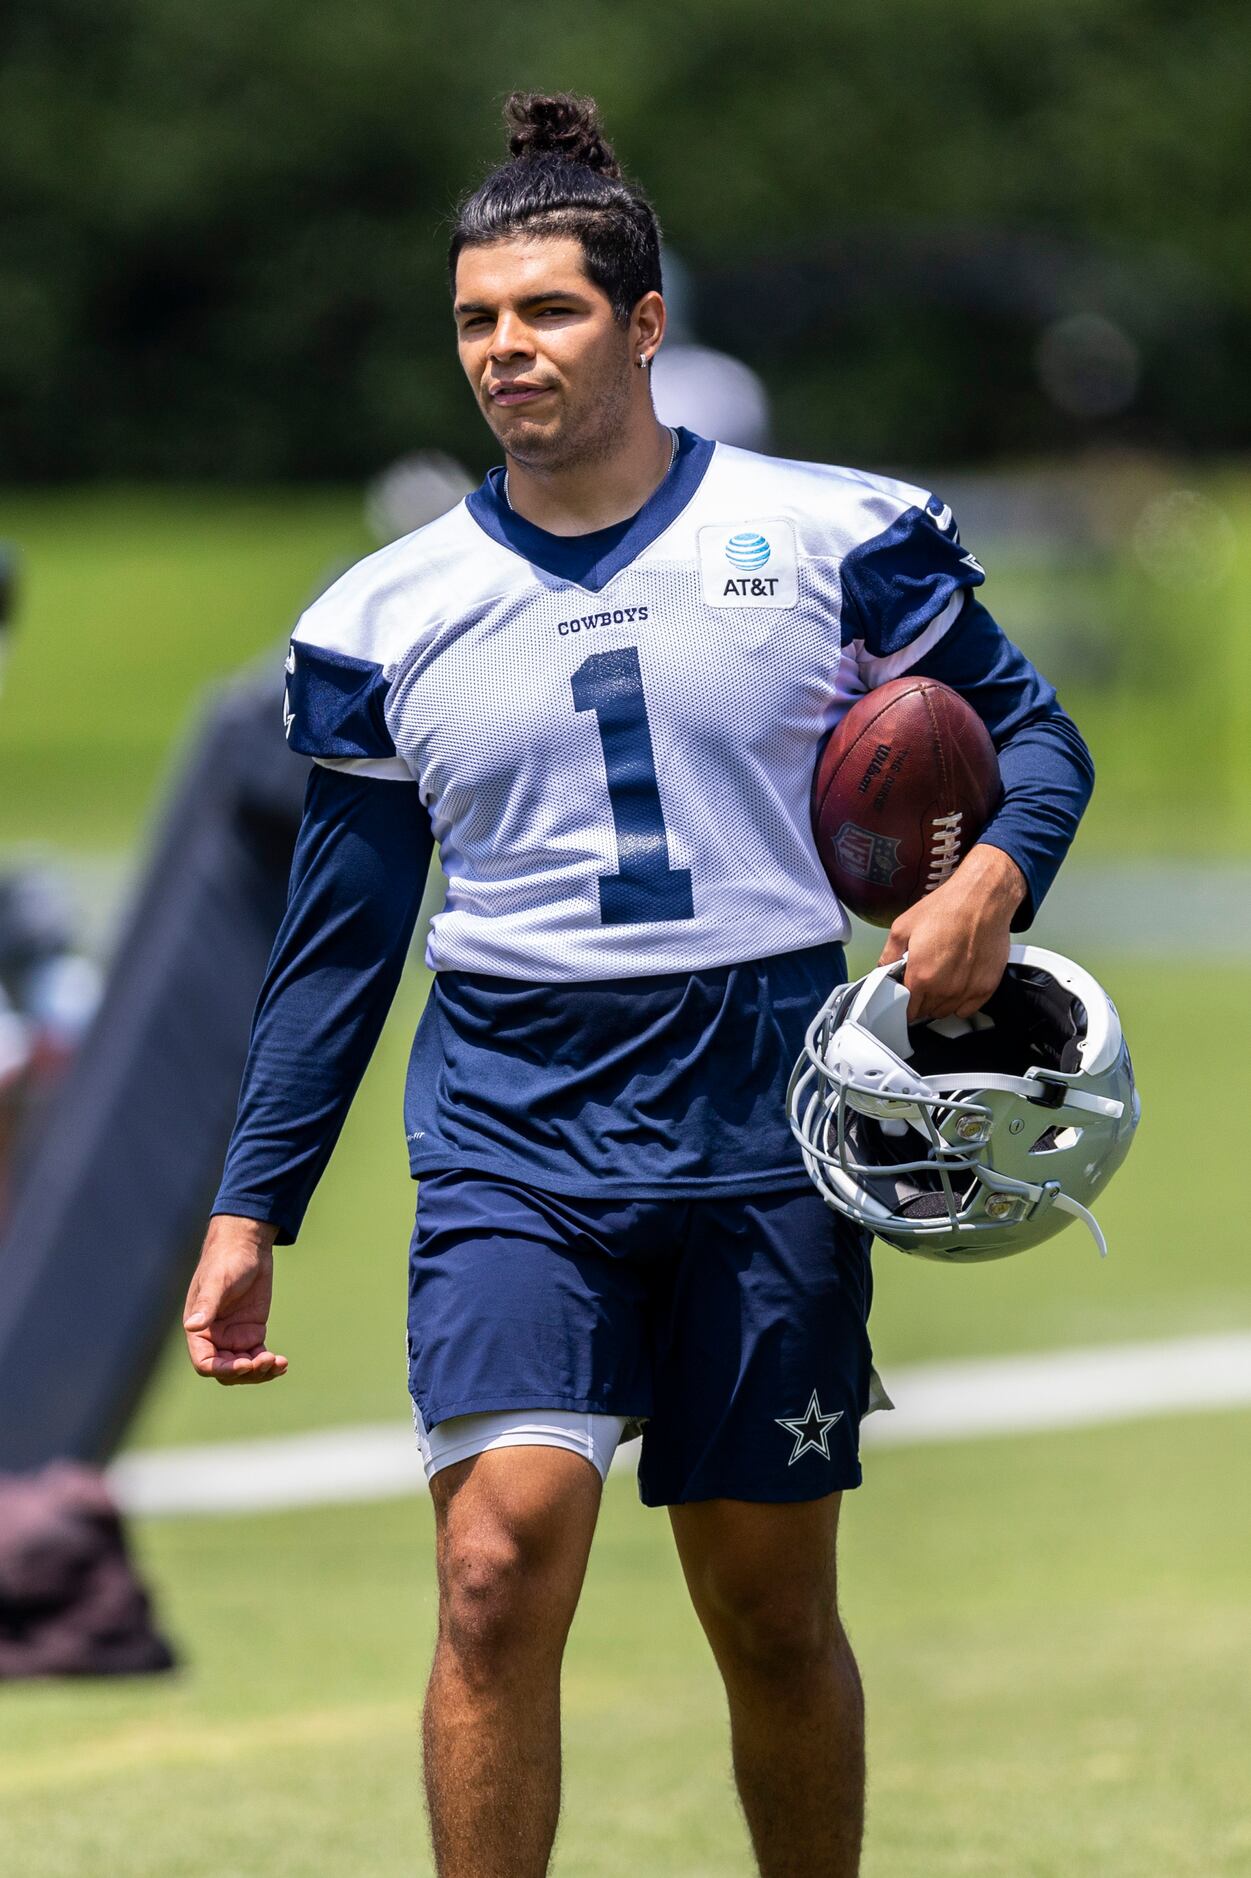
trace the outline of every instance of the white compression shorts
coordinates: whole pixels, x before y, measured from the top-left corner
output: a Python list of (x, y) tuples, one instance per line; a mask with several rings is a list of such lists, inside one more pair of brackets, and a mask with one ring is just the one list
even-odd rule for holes
[(414, 1420), (418, 1444), (428, 1481), (442, 1469), (486, 1451), (510, 1447), (541, 1446), (562, 1448), (584, 1456), (604, 1479), (627, 1425), (625, 1417), (554, 1409), (487, 1412), (453, 1417), (428, 1430), (415, 1407)]

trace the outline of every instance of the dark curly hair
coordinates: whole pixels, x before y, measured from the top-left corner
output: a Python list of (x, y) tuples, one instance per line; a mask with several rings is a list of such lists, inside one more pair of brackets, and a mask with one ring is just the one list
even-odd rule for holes
[(595, 101), (562, 94), (513, 93), (504, 105), (511, 159), (492, 173), (459, 207), (449, 249), (449, 268), (454, 289), (457, 260), (462, 249), (528, 234), (575, 237), (581, 243), (587, 277), (607, 295), (617, 320), (624, 326), (642, 295), (661, 289), (660, 232), (655, 212), (642, 192), (623, 178), (613, 151), (601, 132)]

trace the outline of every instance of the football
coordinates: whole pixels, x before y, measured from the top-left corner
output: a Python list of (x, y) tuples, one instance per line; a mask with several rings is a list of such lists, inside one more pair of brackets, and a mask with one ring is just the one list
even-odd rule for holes
[(971, 706), (952, 689), (933, 679), (905, 675), (858, 699), (823, 747), (813, 781), (813, 828), (819, 855), (836, 894), (849, 911), (872, 924), (887, 927), (900, 913), (947, 880), (985, 826), (1003, 790), (997, 758), (988, 730)]

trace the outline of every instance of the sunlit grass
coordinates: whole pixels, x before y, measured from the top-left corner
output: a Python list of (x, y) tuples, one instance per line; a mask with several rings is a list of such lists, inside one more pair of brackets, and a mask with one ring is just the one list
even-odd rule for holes
[[(1251, 1615), (1245, 1595), (1245, 1560), (1251, 1552), (1251, 1497), (1241, 1491), (1251, 1416), (1234, 1414), (875, 1455), (845, 1515), (844, 1604), (870, 1689), (872, 1788), (867, 1878), (1071, 1878), (1236, 1878), (1251, 1852), (1245, 1779)], [(417, 1789), (416, 1724), (434, 1617), (429, 1503), (425, 1499), (263, 1518), (150, 1524), (140, 1532), (142, 1556), (186, 1665), (167, 1680), (9, 1688), (0, 1703), (0, 1799), (4, 1871), (35, 1878), (114, 1872), (133, 1878), (203, 1878), (254, 1868), (286, 1878), (429, 1878)], [(567, 1802), (556, 1872), (575, 1878), (745, 1878), (751, 1868), (730, 1790), (720, 1690), (680, 1582), (663, 1515), (639, 1508), (628, 1480), (611, 1481), (566, 1673)]]

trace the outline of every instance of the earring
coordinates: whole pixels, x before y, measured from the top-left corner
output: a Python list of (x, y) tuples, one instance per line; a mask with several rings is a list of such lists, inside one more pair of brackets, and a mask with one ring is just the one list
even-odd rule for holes
[(638, 358), (638, 365), (640, 369), (645, 369), (650, 362), (647, 354), (641, 353)]

